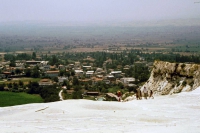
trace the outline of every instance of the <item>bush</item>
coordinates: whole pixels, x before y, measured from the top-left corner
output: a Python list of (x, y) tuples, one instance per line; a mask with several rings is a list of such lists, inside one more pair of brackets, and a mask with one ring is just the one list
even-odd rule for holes
[(4, 91), (5, 84), (0, 84), (0, 91)]
[(186, 86), (187, 82), (184, 80), (182, 83), (183, 86)]
[(82, 99), (82, 91), (74, 91), (72, 94), (72, 99)]
[(47, 87), (41, 87), (40, 92), (41, 97), (44, 99), (44, 102), (50, 102), (59, 101), (60, 100), (58, 94), (60, 90), (55, 87), (57, 86), (49, 86)]
[(192, 87), (193, 86), (194, 82), (193, 80), (188, 84)]
[(183, 64), (181, 66), (182, 69), (186, 66), (183, 62)]

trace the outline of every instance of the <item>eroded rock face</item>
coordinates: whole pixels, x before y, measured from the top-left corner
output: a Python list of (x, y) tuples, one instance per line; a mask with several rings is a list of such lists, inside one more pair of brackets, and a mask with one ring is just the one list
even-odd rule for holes
[(196, 64), (176, 63), (172, 63), (161, 61), (155, 61), (154, 64), (154, 66), (149, 79), (143, 86), (142, 89), (145, 85), (148, 89), (152, 89), (154, 93), (161, 95), (165, 95), (170, 94), (177, 93), (185, 91), (190, 91), (195, 89), (200, 86), (200, 65)]

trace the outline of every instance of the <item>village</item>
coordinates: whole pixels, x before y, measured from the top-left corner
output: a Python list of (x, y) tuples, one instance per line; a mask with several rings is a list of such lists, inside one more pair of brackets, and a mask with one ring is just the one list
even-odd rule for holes
[[(0, 78), (1, 78), (0, 82), (2, 90), (10, 91), (15, 92), (27, 92), (31, 94), (40, 93), (31, 90), (30, 83), (36, 82), (34, 83), (38, 84), (37, 87), (49, 88), (53, 87), (59, 89), (57, 90), (62, 90), (61, 99), (82, 99), (82, 98), (94, 100), (101, 100), (114, 101), (118, 100), (116, 93), (120, 91), (124, 94), (123, 97), (124, 99), (128, 96), (134, 93), (134, 92), (138, 87), (139, 80), (131, 76), (127, 76), (128, 71), (133, 70), (133, 66), (127, 65), (121, 66), (117, 66), (117, 69), (113, 69), (107, 68), (108, 64), (112, 64), (113, 63), (112, 59), (108, 59), (103, 63), (102, 67), (96, 67), (94, 63), (95, 59), (89, 56), (88, 56), (81, 61), (76, 61), (73, 63), (66, 64), (61, 64), (50, 65), (49, 61), (43, 60), (15, 60), (14, 65), (13, 65), (12, 61), (1, 61), (0, 66), (1, 71)], [(139, 58), (138, 64), (146, 66), (147, 62), (143, 58)], [(147, 67), (149, 72), (152, 67), (152, 62), (151, 66)], [(77, 95), (79, 96), (72, 96)]]

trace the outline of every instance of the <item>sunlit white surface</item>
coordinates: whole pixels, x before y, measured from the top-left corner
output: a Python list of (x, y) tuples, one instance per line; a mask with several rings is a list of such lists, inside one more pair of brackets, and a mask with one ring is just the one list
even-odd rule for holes
[(27, 132), (34, 133), (38, 132), (55, 133), (55, 132), (60, 133), (80, 132), (87, 133), (89, 132), (94, 133), (106, 133), (104, 132), (113, 133), (152, 133), (196, 133), (200, 132), (200, 88), (198, 88), (191, 92), (183, 92), (183, 93), (165, 96), (157, 96), (153, 99), (143, 100), (135, 100), (127, 102), (107, 102), (101, 101), (79, 100), (67, 100), (53, 103), (31, 104), (17, 106), (7, 107), (0, 108), (0, 133), (10, 133)]

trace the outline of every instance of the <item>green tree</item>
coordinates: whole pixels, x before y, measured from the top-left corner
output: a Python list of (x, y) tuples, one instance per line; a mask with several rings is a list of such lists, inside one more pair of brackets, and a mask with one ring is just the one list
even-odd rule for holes
[(82, 99), (82, 91), (78, 90), (80, 91), (74, 91), (72, 94), (72, 99)]
[(4, 91), (5, 84), (0, 84), (0, 91)]
[(51, 60), (50, 58), (49, 64), (52, 65), (58, 64), (59, 60), (57, 56), (56, 55), (52, 55)]
[(28, 67), (26, 70), (25, 68), (25, 73), (26, 77), (30, 77), (31, 75), (31, 71)]
[(66, 70), (60, 70), (59, 72), (59, 76), (62, 76), (66, 75)]
[(56, 82), (58, 82), (58, 77), (53, 77), (53, 81)]
[(44, 100), (44, 102), (50, 102), (59, 101), (60, 100), (58, 94), (60, 90), (58, 89), (57, 88), (54, 84), (53, 86), (43, 87), (41, 88), (40, 93), (41, 96)]
[(35, 61), (36, 57), (36, 53), (34, 51), (32, 54), (32, 59), (34, 59)]
[(32, 94), (39, 94), (40, 92), (40, 90), (38, 82), (33, 82), (29, 81), (28, 88), (29, 88), (27, 92), (27, 93)]
[(13, 85), (13, 90), (16, 91), (18, 90), (18, 84), (14, 82)]
[(18, 83), (20, 87), (23, 87), (24, 85), (24, 83), (20, 80), (19, 79)]
[(32, 71), (31, 75), (33, 78), (37, 78), (40, 77), (40, 73), (38, 69), (36, 68), (38, 67), (34, 67), (34, 69)]
[(7, 85), (10, 90), (12, 87), (12, 83), (8, 83), (8, 85)]
[(77, 77), (73, 77), (73, 83), (74, 87), (75, 85), (79, 85), (79, 81)]
[(22, 71), (21, 70), (17, 68), (15, 71), (16, 74), (20, 74)]
[(9, 65), (11, 66), (9, 67), (16, 67), (15, 60), (11, 60)]
[(71, 76), (74, 76), (75, 75), (75, 71), (73, 69), (71, 72)]

